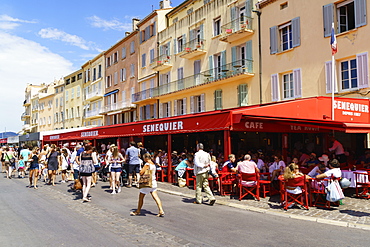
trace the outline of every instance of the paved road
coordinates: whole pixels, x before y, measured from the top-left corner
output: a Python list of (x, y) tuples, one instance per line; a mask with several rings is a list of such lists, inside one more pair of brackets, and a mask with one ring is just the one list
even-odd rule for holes
[(43, 185), (37, 190), (26, 188), (27, 183), (26, 179), (14, 179), (10, 180), (0, 178), (0, 215), (2, 224), (0, 226), (0, 246), (65, 246), (69, 245), (96, 246), (336, 246), (368, 246), (368, 231), (334, 226), (270, 215), (256, 213), (219, 205), (212, 206), (204, 205), (194, 205), (189, 199), (163, 193), (159, 193), (164, 205), (166, 215), (163, 219), (155, 217), (157, 210), (155, 203), (150, 197), (146, 198), (144, 206), (143, 216), (129, 217), (129, 212), (136, 208), (138, 192), (136, 188), (123, 188), (122, 193), (115, 195), (110, 194), (106, 183), (101, 182), (91, 191), (92, 203), (82, 203), (79, 194), (72, 193), (66, 184), (59, 184), (55, 187)]

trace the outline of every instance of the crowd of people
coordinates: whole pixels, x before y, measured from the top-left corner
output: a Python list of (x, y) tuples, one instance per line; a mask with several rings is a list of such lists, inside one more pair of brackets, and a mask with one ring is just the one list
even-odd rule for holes
[[(121, 186), (139, 186), (140, 178), (146, 170), (150, 170), (152, 175), (152, 188), (140, 188), (138, 207), (130, 215), (139, 215), (142, 207), (144, 196), (150, 193), (158, 206), (159, 212), (157, 216), (164, 216), (162, 205), (157, 193), (156, 172), (162, 170), (168, 174), (168, 160), (171, 159), (171, 163), (174, 168), (175, 180), (180, 187), (186, 186), (186, 173), (191, 169), (195, 177), (196, 183), (195, 204), (202, 204), (202, 190), (206, 193), (210, 205), (215, 204), (215, 198), (209, 185), (209, 181), (219, 180), (219, 172), (228, 172), (251, 173), (260, 172), (269, 174), (268, 178), (275, 184), (278, 177), (282, 175), (286, 178), (290, 178), (302, 175), (301, 170), (305, 169), (310, 177), (322, 178), (331, 176), (340, 177), (340, 163), (346, 160), (343, 147), (337, 140), (333, 139), (333, 146), (319, 157), (313, 152), (309, 153), (294, 150), (291, 156), (284, 159), (279, 153), (266, 154), (261, 150), (242, 152), (228, 155), (228, 159), (225, 161), (222, 152), (204, 151), (203, 143), (198, 143), (195, 150), (189, 151), (185, 149), (180, 152), (172, 151), (170, 155), (161, 149), (153, 150), (145, 148), (141, 142), (130, 142), (127, 149), (120, 149), (114, 144), (101, 144), (97, 149), (88, 142), (79, 143), (71, 149), (67, 143), (60, 147), (54, 144), (31, 148), (25, 145), (21, 148), (5, 146), (0, 149), (0, 155), (2, 163), (2, 171), (6, 173), (6, 178), (11, 179), (17, 171), (19, 179), (23, 179), (28, 171), (29, 186), (38, 189), (38, 183), (41, 179), (48, 185), (55, 186), (57, 174), (61, 177), (60, 184), (73, 179), (72, 189), (81, 190), (83, 203), (91, 201), (89, 194), (91, 187), (95, 187), (98, 181), (98, 177), (107, 177), (110, 184), (111, 194), (121, 193)], [(370, 165), (370, 152), (367, 152), (356, 161), (365, 167)]]

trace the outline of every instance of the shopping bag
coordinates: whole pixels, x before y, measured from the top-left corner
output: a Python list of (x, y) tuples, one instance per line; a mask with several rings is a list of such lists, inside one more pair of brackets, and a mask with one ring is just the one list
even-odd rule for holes
[(336, 180), (334, 181), (333, 181), (326, 187), (327, 193), (326, 200), (331, 202), (335, 202), (340, 200), (344, 198), (344, 195), (342, 190), (340, 186), (338, 181)]

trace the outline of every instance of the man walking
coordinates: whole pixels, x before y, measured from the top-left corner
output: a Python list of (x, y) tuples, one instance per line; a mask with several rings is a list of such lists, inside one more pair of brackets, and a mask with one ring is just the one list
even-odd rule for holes
[(129, 179), (129, 183), (127, 187), (131, 187), (133, 182), (133, 173), (135, 172), (137, 177), (137, 181), (139, 181), (140, 174), (139, 176), (140, 168), (140, 160), (139, 158), (140, 154), (140, 150), (136, 147), (136, 143), (132, 141), (132, 142), (129, 143), (129, 147), (126, 151), (126, 161), (128, 161), (128, 169)]
[(196, 204), (201, 204), (202, 202), (202, 190), (203, 188), (205, 192), (210, 201), (210, 206), (214, 205), (215, 201), (216, 201), (209, 187), (208, 180), (209, 174), (209, 170), (211, 159), (210, 154), (204, 151), (203, 152), (204, 147), (202, 143), (198, 143), (197, 146), (197, 151), (194, 156), (194, 173), (196, 176), (196, 198), (194, 202)]

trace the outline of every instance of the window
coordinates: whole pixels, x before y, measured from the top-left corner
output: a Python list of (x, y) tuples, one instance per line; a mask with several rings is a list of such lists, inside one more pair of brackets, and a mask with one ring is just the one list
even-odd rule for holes
[(214, 94), (215, 110), (221, 110), (222, 108), (222, 90), (215, 90)]
[(96, 68), (93, 68), (93, 81), (97, 80), (96, 79)]
[(184, 115), (186, 114), (186, 98), (184, 98), (182, 99), (174, 100), (174, 114), (175, 116)]
[(63, 106), (63, 97), (61, 97), (60, 100), (60, 106)]
[(200, 94), (202, 95), (192, 96), (190, 98), (190, 109), (191, 113), (195, 113), (204, 112), (205, 110), (205, 94)]
[(150, 27), (150, 37), (157, 35), (156, 34), (156, 22), (154, 22)]
[(76, 111), (76, 117), (79, 118), (80, 116), (80, 106), (77, 106)]
[[(329, 37), (331, 34), (332, 23), (336, 23), (337, 27), (337, 32), (340, 33), (355, 29), (359, 27), (363, 26), (367, 24), (366, 17), (366, 0), (347, 0), (341, 2), (337, 4), (334, 3), (323, 6), (324, 26), (324, 37)], [(336, 15), (333, 14), (336, 12)]]
[(110, 75), (106, 77), (106, 88), (110, 87), (111, 85), (112, 87), (112, 77), (111, 79), (112, 75), (111, 77)]
[(71, 79), (71, 83), (75, 82), (76, 81), (76, 77), (74, 75)]
[(292, 48), (292, 35), (291, 24), (290, 22), (284, 25), (279, 27), (280, 41), (281, 47), (281, 51), (283, 51), (288, 50)]
[(67, 119), (65, 120), (69, 119), (69, 111), (70, 110), (66, 109), (65, 119)]
[(125, 59), (126, 57), (126, 47), (123, 47), (122, 50), (122, 59)]
[[(79, 73), (77, 76), (77, 80), (81, 80), (82, 78), (82, 73)], [(61, 91), (63, 91), (62, 89)]]
[[(183, 47), (185, 44), (184, 36), (181, 36), (177, 38), (177, 46), (178, 52), (180, 52), (184, 50), (184, 47)], [(165, 54), (164, 52), (163, 54)]]
[(118, 83), (118, 72), (114, 72), (114, 85), (117, 85)]
[(132, 55), (135, 51), (135, 44), (133, 40), (130, 44), (130, 52)]
[(119, 56), (118, 51), (114, 53), (113, 57), (114, 59), (114, 63), (117, 63), (118, 61), (118, 54)]
[(81, 89), (79, 85), (77, 88), (77, 98), (79, 98), (81, 93)]
[(247, 84), (242, 84), (238, 86), (238, 106), (247, 106), (248, 104), (248, 97)]
[(286, 23), (279, 26), (275, 26), (270, 28), (270, 54), (274, 54), (291, 49), (295, 47), (300, 46), (300, 17), (297, 17)]
[(150, 52), (150, 63), (153, 63), (155, 58), (154, 56), (155, 52), (154, 54), (154, 49), (151, 49)]
[(111, 57), (107, 57), (106, 60), (106, 67), (112, 66), (111, 65)]
[(50, 126), (51, 122), (51, 116), (49, 116), (48, 119), (48, 123)]
[(68, 92), (70, 91), (66, 90), (65, 95), (65, 100), (68, 101), (69, 99), (69, 93)]
[(131, 96), (135, 94), (135, 87), (131, 87), (131, 95), (130, 93), (131, 100), (130, 100), (132, 104), (133, 102), (134, 97)]
[(74, 88), (72, 88), (71, 91), (71, 99), (74, 99)]
[(283, 74), (283, 98), (286, 99), (292, 98), (294, 97), (293, 90), (293, 73)]
[(98, 65), (98, 78), (101, 78), (102, 76), (102, 66), (100, 65)]
[(357, 72), (357, 68), (356, 59), (353, 59), (349, 60), (343, 61), (340, 63), (341, 79), (341, 88), (344, 89), (349, 89), (356, 88), (358, 87)]
[(60, 106), (58, 105), (59, 101), (58, 103), (58, 98), (56, 98), (55, 103), (56, 107)]
[(221, 18), (219, 17), (215, 19), (214, 19), (213, 24), (214, 34), (212, 35), (217, 36), (221, 34)]
[(120, 80), (121, 82), (126, 81), (126, 68), (122, 68), (120, 71)]
[[(60, 122), (62, 122), (64, 121), (64, 113), (62, 112), (60, 112), (60, 120), (59, 118)], [(44, 119), (44, 121), (45, 121), (45, 120)]]
[(74, 108), (71, 108), (70, 111), (71, 117), (69, 118), (74, 118)]
[(162, 103), (162, 117), (170, 117), (171, 115), (170, 116), (171, 108), (171, 102), (166, 102), (168, 103)]
[[(58, 88), (55, 88), (55, 92), (57, 95), (58, 91)], [(68, 80), (67, 79), (67, 81), (68, 81)]]
[(136, 65), (132, 64), (130, 66), (130, 77), (134, 77), (135, 75), (135, 66)]
[(146, 67), (146, 54), (142, 54), (142, 68)]

